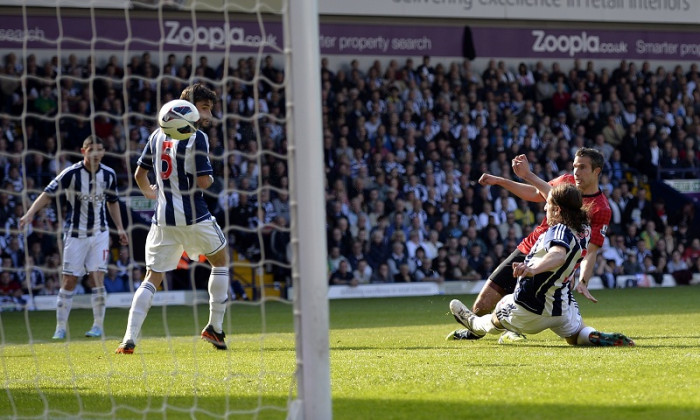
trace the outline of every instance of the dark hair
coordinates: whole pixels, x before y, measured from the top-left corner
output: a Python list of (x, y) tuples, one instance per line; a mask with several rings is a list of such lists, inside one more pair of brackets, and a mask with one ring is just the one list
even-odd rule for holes
[[(561, 184), (551, 189), (551, 196), (553, 204), (559, 207), (560, 211), (557, 223), (558, 222), (563, 224), (578, 232), (582, 232), (584, 228), (589, 222), (589, 218), (588, 214), (589, 206), (583, 206), (582, 195), (579, 189), (572, 184)], [(552, 220), (550, 224), (551, 225), (555, 222)]]
[(602, 171), (605, 161), (604, 156), (596, 149), (583, 147), (576, 152), (575, 157), (587, 157), (591, 160), (592, 171), (599, 167)]
[(181, 94), (180, 99), (186, 100), (196, 105), (197, 102), (201, 101), (210, 100), (214, 102), (218, 99), (215, 92), (202, 83), (197, 83), (192, 85), (191, 85), (184, 89)]
[(103, 139), (95, 135), (89, 135), (84, 141), (82, 145), (82, 148), (86, 148), (92, 145), (103, 145), (104, 143)]

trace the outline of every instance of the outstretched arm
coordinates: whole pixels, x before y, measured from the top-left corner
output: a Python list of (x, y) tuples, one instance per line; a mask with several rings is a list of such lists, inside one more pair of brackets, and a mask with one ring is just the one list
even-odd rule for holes
[(512, 161), (512, 167), (515, 174), (532, 186), (537, 190), (542, 199), (536, 201), (545, 201), (548, 194), (552, 187), (545, 181), (540, 178), (531, 171), (527, 157), (523, 154), (522, 154), (515, 157)]
[(46, 192), (42, 192), (33, 203), (30, 208), (25, 215), (20, 218), (19, 224), (19, 228), (22, 229), (33, 221), (35, 214), (45, 207), (50, 203), (52, 199)]
[(595, 303), (598, 302), (596, 298), (592, 296), (587, 287), (587, 285), (593, 273), (596, 261), (598, 251), (600, 247), (597, 245), (589, 243), (586, 255), (581, 263), (580, 278), (576, 288), (576, 290), (589, 300)]
[(480, 184), (485, 186), (496, 185), (504, 188), (513, 194), (525, 200), (538, 202), (545, 201), (540, 195), (537, 189), (533, 186), (492, 175), (484, 173), (479, 180)]

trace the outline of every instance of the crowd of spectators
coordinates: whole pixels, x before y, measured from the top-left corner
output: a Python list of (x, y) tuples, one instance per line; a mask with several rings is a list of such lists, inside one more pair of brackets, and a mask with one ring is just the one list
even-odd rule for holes
[[(622, 60), (615, 69), (597, 68), (595, 62), (521, 63), (511, 70), (503, 61), (490, 60), (484, 69), (474, 69), (470, 60), (435, 62), (428, 55), (417, 63), (413, 59), (378, 61), (363, 69), (357, 60), (333, 69), (324, 57), (321, 68), (324, 169), (329, 281), (333, 284), (466, 280), (484, 279), (543, 218), (543, 203), (528, 203), (496, 187), (483, 187), (477, 182), (482, 172), (513, 179), (510, 158), (525, 153), (535, 173), (547, 181), (572, 169), (574, 151), (583, 146), (597, 148), (607, 158), (600, 184), (613, 210), (608, 242), (600, 254), (596, 271), (610, 286), (619, 274), (700, 273), (700, 241), (693, 203), (668, 210), (660, 197), (651, 197), (650, 183), (662, 178), (697, 179), (700, 173), (700, 75), (697, 63), (656, 68)], [(119, 172), (121, 193), (136, 192), (130, 175), (154, 125), (159, 104), (178, 97), (184, 86), (196, 82), (208, 83), (220, 96), (214, 107), (215, 122), (207, 131), (216, 180), (207, 197), (220, 222), (229, 231), (231, 247), (249, 260), (289, 261), (289, 209), (284, 74), (269, 56), (256, 63), (254, 56), (212, 66), (204, 55), (197, 62), (172, 55), (157, 65), (146, 51), (123, 66), (115, 55), (102, 63), (72, 54), (63, 62), (56, 57), (40, 63), (33, 54), (19, 59), (14, 53), (6, 54), (0, 73), (0, 215), (2, 259), (0, 294), (17, 296), (30, 290), (36, 294), (56, 294), (60, 263), (58, 242), (61, 208), (46, 208), (27, 233), (17, 231), (17, 220), (55, 174), (79, 159), (80, 143), (93, 132), (105, 140), (106, 156), (102, 162)], [(134, 250), (114, 246), (106, 282), (113, 291), (130, 290), (142, 280), (143, 268), (133, 260)], [(282, 281), (290, 274), (280, 264), (266, 265)]]

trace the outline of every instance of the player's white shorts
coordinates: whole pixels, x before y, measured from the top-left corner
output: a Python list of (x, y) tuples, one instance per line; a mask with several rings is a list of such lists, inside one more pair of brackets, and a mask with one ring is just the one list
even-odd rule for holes
[(176, 268), (184, 250), (191, 259), (197, 259), (199, 255), (209, 256), (217, 252), (227, 245), (227, 241), (221, 229), (218, 225), (214, 217), (192, 225), (182, 226), (160, 226), (152, 223), (147, 237), (145, 251), (145, 261), (148, 268), (156, 272), (167, 272)]
[(535, 334), (550, 328), (554, 333), (563, 338), (569, 337), (575, 334), (583, 327), (583, 323), (578, 306), (577, 302), (573, 301), (568, 310), (560, 316), (545, 316), (536, 314), (526, 309), (514, 301), (514, 295), (510, 294), (503, 297), (496, 306), (494, 312), (501, 323), (506, 329), (522, 334)]
[(63, 274), (81, 277), (88, 273), (98, 271), (106, 272), (109, 254), (109, 231), (105, 231), (86, 238), (76, 238), (68, 236), (64, 238), (63, 267)]

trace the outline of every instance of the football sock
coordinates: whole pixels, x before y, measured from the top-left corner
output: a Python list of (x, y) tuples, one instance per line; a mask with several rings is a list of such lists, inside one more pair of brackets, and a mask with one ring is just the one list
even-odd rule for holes
[(492, 314), (486, 314), (488, 315), (479, 316), (475, 317), (472, 322), (472, 326), (475, 333), (482, 335), (489, 334), (500, 334), (503, 330), (496, 328), (492, 321)]
[(208, 285), (210, 312), (209, 323), (217, 333), (221, 333), (223, 329), (223, 320), (227, 304), (228, 296), (229, 274), (227, 267), (213, 267), (209, 279)]
[(587, 326), (580, 331), (577, 338), (577, 345), (584, 346), (588, 346), (592, 345), (592, 344), (589, 337), (591, 333), (595, 331), (595, 329), (591, 327)]
[(151, 306), (154, 295), (156, 291), (156, 287), (151, 283), (147, 281), (143, 281), (135, 293), (128, 316), (127, 328), (123, 342), (130, 340), (136, 341), (147, 314)]
[(57, 307), (56, 312), (57, 324), (57, 328), (66, 329), (67, 320), (68, 320), (72, 305), (72, 301), (74, 293), (74, 289), (72, 292), (61, 287), (58, 294), (57, 299)]
[(105, 308), (106, 292), (105, 287), (96, 287), (92, 289), (91, 301), (94, 319), (94, 325), (102, 329), (105, 315)]

